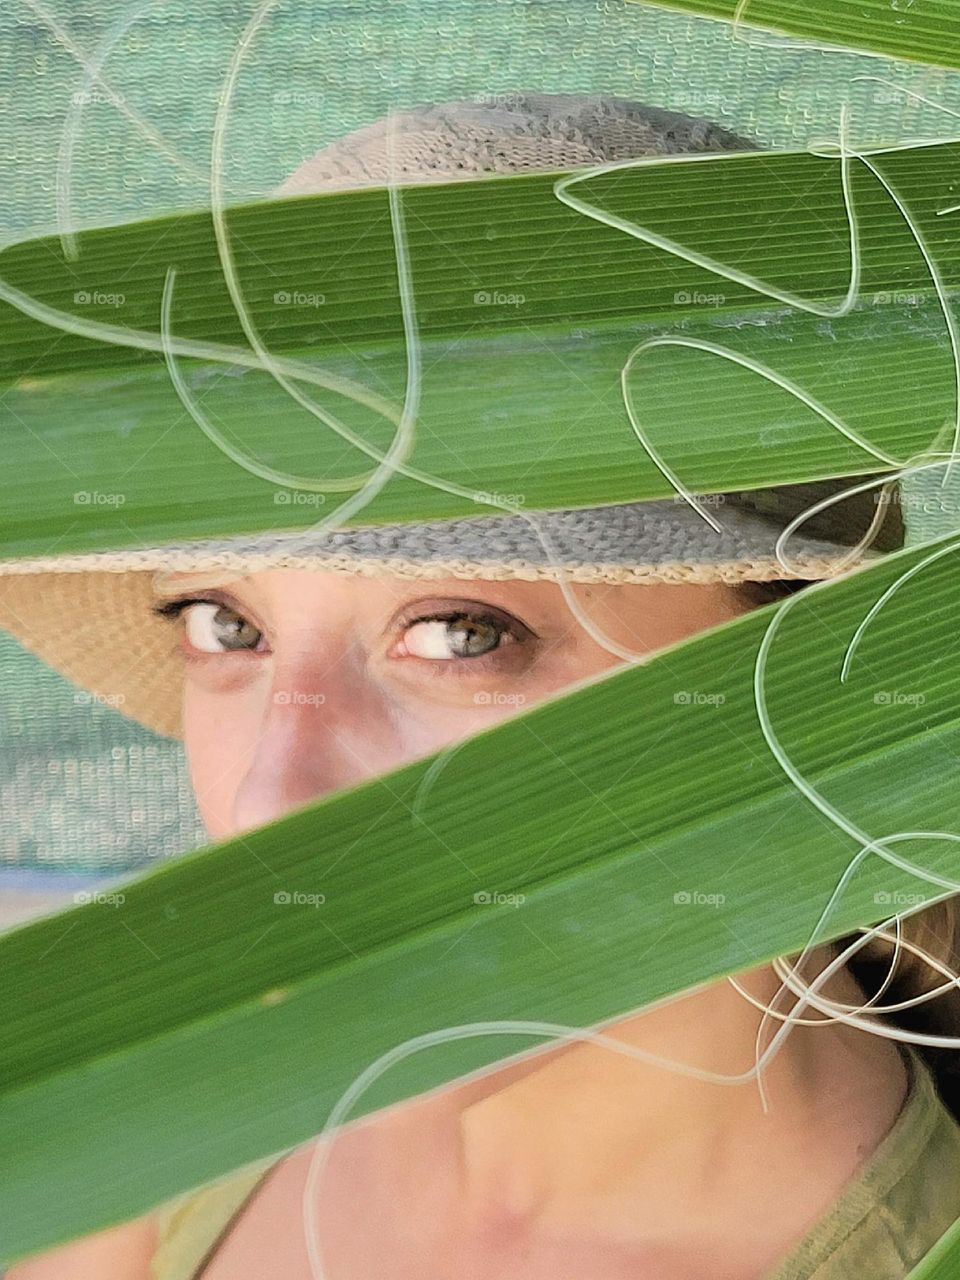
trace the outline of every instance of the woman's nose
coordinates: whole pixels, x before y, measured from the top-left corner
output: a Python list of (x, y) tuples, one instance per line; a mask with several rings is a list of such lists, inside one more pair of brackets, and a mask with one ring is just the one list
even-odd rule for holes
[(234, 797), (233, 822), (235, 832), (252, 829), (324, 795), (372, 778), (404, 763), (402, 745), (394, 729), (394, 721), (382, 695), (360, 680), (349, 682), (342, 680), (319, 685), (274, 683), (264, 707), (254, 751)]

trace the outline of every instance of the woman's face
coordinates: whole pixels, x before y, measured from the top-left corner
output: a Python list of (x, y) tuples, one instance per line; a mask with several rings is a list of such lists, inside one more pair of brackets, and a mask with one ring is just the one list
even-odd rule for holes
[[(191, 776), (202, 818), (212, 840), (256, 827), (322, 795), (390, 771), (527, 708), (570, 685), (624, 664), (595, 641), (573, 616), (556, 583), (364, 578), (311, 570), (278, 569), (221, 579), (223, 586), (194, 587), (188, 574), (170, 574), (162, 599), (195, 599), (179, 613), (185, 676), (184, 729)], [(742, 613), (750, 607), (730, 585), (574, 585), (575, 597), (593, 623), (620, 646), (643, 655)]]

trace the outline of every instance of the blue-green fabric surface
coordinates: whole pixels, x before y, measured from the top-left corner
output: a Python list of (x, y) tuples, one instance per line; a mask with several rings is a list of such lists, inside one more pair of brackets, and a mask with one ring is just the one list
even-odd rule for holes
[[(835, 136), (841, 103), (849, 103), (852, 143), (956, 134), (957, 119), (908, 95), (908, 90), (952, 110), (960, 109), (960, 74), (872, 57), (825, 52), (626, 0), (290, 0), (274, 5), (251, 44), (237, 83), (227, 132), (225, 178), (232, 201), (262, 197), (315, 149), (394, 108), (426, 101), (518, 91), (612, 93), (711, 118), (770, 147), (804, 146), (814, 138)], [(0, 10), (0, 66), (2, 233), (7, 238), (54, 231), (67, 168), (59, 169), (69, 108), (80, 106), (69, 184), (71, 217), (86, 226), (206, 205), (212, 128), (231, 54), (258, 5), (230, 0), (165, 0), (163, 4), (105, 0), (10, 0)], [(84, 61), (100, 64), (104, 81), (84, 86)]]
[[(767, 147), (793, 148), (836, 136), (841, 106), (849, 106), (849, 138), (853, 145), (955, 135), (958, 120), (937, 107), (960, 111), (960, 74), (813, 48), (622, 0), (289, 0), (274, 5), (250, 45), (238, 79), (227, 128), (223, 172), (230, 203), (263, 197), (315, 149), (390, 110), (428, 101), (506, 94), (520, 90), (616, 94), (715, 120)], [(208, 206), (213, 125), (230, 58), (257, 5), (232, 1), (6, 0), (0, 17), (0, 245), (40, 234), (115, 223)], [(106, 883), (203, 841), (180, 744), (156, 738), (110, 708), (76, 699), (74, 689), (9, 639), (0, 636), (0, 926), (30, 907), (70, 900), (78, 884)]]

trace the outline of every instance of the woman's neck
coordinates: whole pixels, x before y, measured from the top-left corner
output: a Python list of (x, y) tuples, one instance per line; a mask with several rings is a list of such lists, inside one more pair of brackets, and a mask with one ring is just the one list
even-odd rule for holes
[[(722, 1275), (743, 1276), (772, 1264), (819, 1219), (889, 1129), (901, 1107), (906, 1087), (906, 1067), (896, 1044), (840, 1024), (793, 1028), (763, 1073), (769, 1109), (765, 1114), (756, 1082), (734, 1085), (707, 1082), (582, 1041), (520, 1065), (508, 1084), (463, 1108), (459, 1119), (462, 1229), (478, 1233), (502, 1228), (542, 1236), (598, 1237), (656, 1252), (676, 1239), (722, 1250)], [(725, 1075), (742, 1075), (754, 1065), (761, 1014), (726, 982), (721, 982), (603, 1028), (606, 1034), (647, 1053)], [(740, 979), (755, 998), (767, 1002), (781, 985), (772, 970), (764, 967)], [(853, 978), (843, 970), (826, 990), (834, 998), (855, 1004), (864, 998)], [(765, 1047), (780, 1023), (768, 1019)]]

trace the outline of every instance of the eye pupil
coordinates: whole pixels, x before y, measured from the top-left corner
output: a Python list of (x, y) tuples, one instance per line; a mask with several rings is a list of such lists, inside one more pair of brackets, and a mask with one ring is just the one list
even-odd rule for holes
[(500, 634), (496, 626), (489, 622), (464, 616), (448, 623), (451, 648), (460, 656), (474, 656), (488, 651), (496, 647)]
[(217, 634), (217, 639), (228, 648), (245, 648), (255, 646), (259, 633), (246, 619), (222, 604), (217, 610), (212, 620)]

